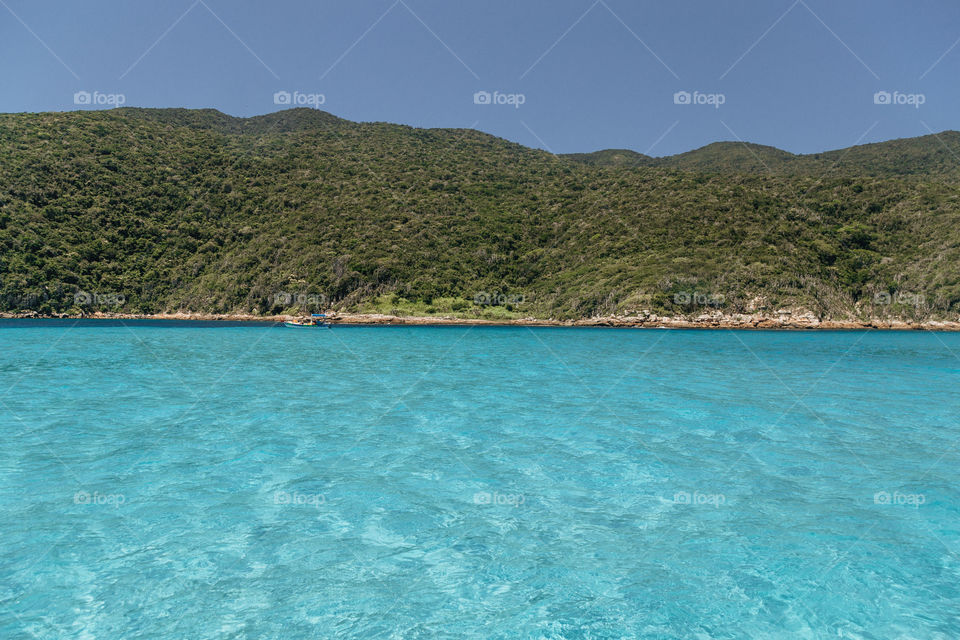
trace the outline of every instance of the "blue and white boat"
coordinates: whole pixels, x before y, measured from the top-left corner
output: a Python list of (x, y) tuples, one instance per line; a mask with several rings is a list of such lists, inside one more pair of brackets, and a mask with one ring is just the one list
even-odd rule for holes
[(284, 322), (284, 326), (296, 328), (329, 328), (331, 324), (326, 321), (326, 314), (311, 314), (311, 318), (293, 320)]

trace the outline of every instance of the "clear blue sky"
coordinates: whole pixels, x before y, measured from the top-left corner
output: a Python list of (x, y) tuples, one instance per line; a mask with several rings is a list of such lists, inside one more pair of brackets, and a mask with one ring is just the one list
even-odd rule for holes
[[(524, 144), (562, 153), (617, 147), (663, 155), (686, 151), (719, 140), (747, 140), (803, 153), (960, 128), (960, 4), (954, 0), (671, 0), (304, 0), (166, 0), (159, 2), (120, 0), (0, 0), (0, 112), (74, 110), (75, 91), (122, 94), (127, 106), (212, 108), (243, 117), (275, 111), (275, 91), (323, 94), (325, 110), (350, 120), (395, 122), (424, 127), (472, 127)], [(522, 94), (521, 104), (474, 104), (477, 91)], [(674, 93), (687, 90), (695, 100), (724, 104), (675, 104)], [(889, 91), (892, 100), (924, 104), (874, 104), (876, 91)]]

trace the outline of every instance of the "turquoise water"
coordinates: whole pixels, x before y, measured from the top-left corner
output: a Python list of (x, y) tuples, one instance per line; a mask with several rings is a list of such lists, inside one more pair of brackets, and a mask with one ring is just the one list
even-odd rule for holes
[(71, 322), (0, 322), (0, 638), (870, 638), (960, 638), (960, 334), (873, 332), (820, 333), (493, 328), (336, 328), (307, 331), (279, 327)]

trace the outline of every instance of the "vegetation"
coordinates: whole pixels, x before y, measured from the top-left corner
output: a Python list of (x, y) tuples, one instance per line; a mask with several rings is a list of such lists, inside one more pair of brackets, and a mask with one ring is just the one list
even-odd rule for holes
[(41, 313), (122, 312), (276, 313), (328, 309), (487, 317), (569, 318), (649, 311), (668, 315), (800, 309), (831, 319), (885, 315), (907, 318), (957, 317), (960, 300), (960, 134), (951, 133), (799, 157), (767, 147), (724, 142), (672, 158), (649, 158), (626, 150), (560, 157), (470, 130), (425, 130), (384, 123), (352, 123), (316, 110), (296, 109), (245, 120), (210, 110), (120, 110), (0, 115), (0, 311)]
[(668, 157), (654, 158), (627, 150), (606, 150), (585, 154), (570, 154), (564, 157), (593, 166), (621, 166), (670, 168), (710, 173), (739, 173), (796, 176), (833, 174), (876, 177), (910, 177), (956, 181), (960, 180), (960, 133), (949, 131), (939, 134), (864, 145), (817, 154), (797, 155), (772, 147), (742, 142), (717, 142), (693, 151)]

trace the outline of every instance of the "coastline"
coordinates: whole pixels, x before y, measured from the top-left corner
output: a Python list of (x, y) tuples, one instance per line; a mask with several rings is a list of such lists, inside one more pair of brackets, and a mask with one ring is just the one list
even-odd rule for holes
[[(867, 329), (892, 330), (960, 331), (960, 321), (942, 321), (936, 320), (914, 321), (880, 318), (865, 320), (821, 320), (809, 314), (747, 315), (704, 315), (692, 318), (659, 316), (655, 315), (594, 317), (571, 320), (528, 318), (496, 320), (442, 316), (401, 316), (331, 312), (327, 319), (330, 324), (403, 326), (492, 326), (569, 327), (679, 329), (784, 330), (860, 330)], [(98, 313), (74, 315), (69, 314), (53, 315), (0, 313), (0, 319), (50, 319), (218, 321), (241, 322), (282, 322), (299, 317), (292, 315), (273, 315), (188, 313), (134, 314), (96, 312)]]

